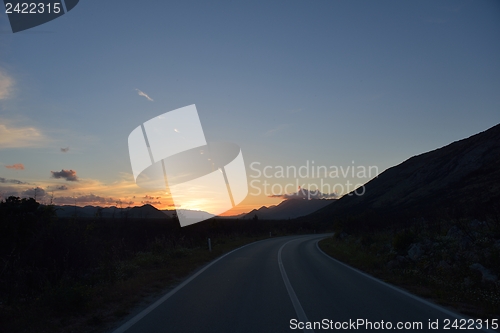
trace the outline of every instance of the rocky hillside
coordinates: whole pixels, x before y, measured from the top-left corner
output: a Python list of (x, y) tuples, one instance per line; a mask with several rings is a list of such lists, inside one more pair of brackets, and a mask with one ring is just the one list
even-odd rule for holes
[(365, 185), (366, 190), (364, 196), (344, 196), (336, 202), (317, 212), (314, 216), (330, 217), (357, 214), (367, 211), (375, 211), (383, 213), (399, 211), (410, 211), (417, 212), (423, 209), (435, 209), (452, 206), (473, 207), (480, 209), (500, 202), (500, 124), (485, 131), (435, 150), (410, 158), (402, 163), (387, 170)]

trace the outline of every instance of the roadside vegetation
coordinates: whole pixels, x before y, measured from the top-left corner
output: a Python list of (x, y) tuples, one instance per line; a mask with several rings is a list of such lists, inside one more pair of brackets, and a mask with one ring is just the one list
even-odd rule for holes
[[(101, 332), (106, 330), (110, 324), (124, 317), (144, 300), (151, 300), (175, 285), (206, 263), (231, 250), (254, 241), (276, 236), (326, 231), (327, 224), (313, 223), (305, 221), (276, 221), (213, 219), (182, 228), (175, 219), (133, 219), (122, 216), (114, 218), (102, 218), (98, 212), (94, 218), (56, 218), (54, 205), (41, 205), (34, 200), (10, 197), (0, 203), (0, 332)], [(207, 238), (211, 238), (212, 252), (208, 250)]]
[(427, 217), (411, 218), (400, 215), (389, 218), (370, 213), (335, 221), (335, 235), (320, 242), (321, 249), (331, 256), (381, 279), (456, 310), (475, 318), (500, 318), (500, 212), (490, 205), (491, 209), (467, 213), (464, 209), (442, 210)]

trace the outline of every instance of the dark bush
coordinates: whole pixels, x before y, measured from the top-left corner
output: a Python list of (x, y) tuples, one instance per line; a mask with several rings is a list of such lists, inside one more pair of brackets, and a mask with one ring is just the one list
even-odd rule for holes
[(399, 254), (406, 254), (410, 245), (414, 242), (416, 237), (414, 233), (413, 232), (408, 230), (404, 230), (404, 231), (397, 233), (394, 237), (392, 243), (394, 250)]

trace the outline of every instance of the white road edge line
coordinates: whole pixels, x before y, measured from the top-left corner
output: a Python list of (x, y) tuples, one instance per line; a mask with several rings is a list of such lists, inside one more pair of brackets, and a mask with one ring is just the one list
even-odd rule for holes
[[(290, 298), (294, 307), (296, 313), (299, 321), (304, 322), (309, 322), (309, 321), (299, 301), (289, 280), (282, 262), (281, 254), (284, 247), (289, 243), (298, 239), (294, 239), (287, 242), (281, 246), (278, 252), (278, 262), (282, 277)], [(306, 332), (314, 333), (314, 330), (311, 329), (307, 329), (304, 327), (303, 331)]]
[(186, 280), (173, 289), (165, 295), (152, 304), (132, 318), (116, 329), (111, 333), (122, 333), (126, 331), (136, 323), (147, 315), (160, 305), (193, 280), (207, 269), (217, 262), (230, 254), (247, 246), (261, 242), (262, 241), (253, 242), (240, 247), (229, 252), (216, 259), (208, 264)]
[[(401, 293), (428, 306), (429, 306), (442, 312), (457, 319), (468, 319), (460, 315), (440, 306), (410, 293), (404, 290), (385, 282), (374, 277), (357, 269), (346, 264), (332, 257), (327, 254), (319, 247), (319, 242), (321, 239), (316, 241), (316, 246), (318, 250), (328, 258), (333, 261), (364, 276), (385, 286)], [(481, 331), (486, 332), (496, 333), (496, 331), (482, 328)]]

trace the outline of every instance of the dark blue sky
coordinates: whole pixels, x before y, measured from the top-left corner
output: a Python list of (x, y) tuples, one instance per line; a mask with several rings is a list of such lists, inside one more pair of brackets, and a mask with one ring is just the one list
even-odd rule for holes
[[(382, 171), (414, 155), (434, 149), (484, 130), (500, 122), (500, 1), (218, 1), (82, 1), (71, 12), (51, 22), (24, 32), (12, 34), (5, 14), (0, 14), (0, 151), (0, 177), (21, 180), (45, 189), (58, 183), (49, 172), (69, 168), (77, 172), (80, 182), (67, 183), (73, 196), (93, 194), (116, 199), (144, 195), (129, 178), (131, 173), (127, 144), (127, 136), (139, 124), (164, 112), (195, 103), (208, 141), (225, 140), (238, 143), (242, 148), (247, 166), (256, 161), (264, 165), (300, 166), (309, 161), (328, 166), (375, 165)], [(248, 201), (248, 205), (277, 201), (261, 198)], [(22, 162), (24, 170), (3, 167)], [(11, 183), (4, 193), (17, 190)], [(138, 95), (137, 88), (154, 100)], [(59, 150), (64, 147), (71, 147), (66, 154)]]

